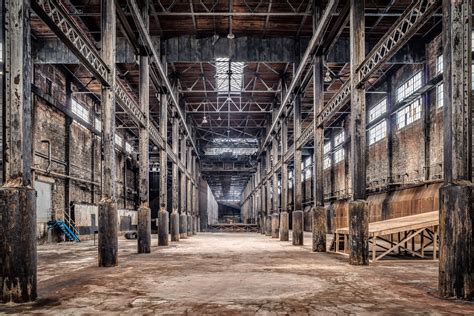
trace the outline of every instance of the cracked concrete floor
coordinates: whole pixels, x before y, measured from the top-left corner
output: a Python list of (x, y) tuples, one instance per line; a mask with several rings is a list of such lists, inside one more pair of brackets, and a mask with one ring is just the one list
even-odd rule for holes
[(333, 254), (318, 254), (310, 252), (311, 234), (306, 234), (305, 246), (299, 247), (254, 233), (202, 233), (164, 248), (156, 248), (157, 238), (153, 236), (154, 247), (151, 254), (136, 254), (136, 241), (120, 239), (119, 267), (110, 268), (96, 268), (96, 248), (91, 240), (75, 244), (42, 245), (38, 247), (38, 284), (39, 298), (35, 303), (20, 305), (0, 305), (0, 313), (40, 313), (69, 314), (120, 313), (211, 314), (381, 314), (385, 315), (416, 314), (474, 314), (474, 303), (438, 299), (434, 295), (437, 284), (437, 262), (384, 262), (364, 267), (349, 266), (346, 257)]

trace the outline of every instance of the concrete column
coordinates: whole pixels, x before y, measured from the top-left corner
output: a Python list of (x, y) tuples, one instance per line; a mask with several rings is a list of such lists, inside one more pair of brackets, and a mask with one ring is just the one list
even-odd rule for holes
[[(148, 133), (149, 125), (149, 59), (146, 52), (141, 52), (139, 62), (139, 97), (140, 107), (145, 116), (145, 125), (140, 127), (139, 134), (139, 196), (140, 202), (138, 210), (137, 249), (138, 253), (151, 253), (151, 211), (149, 207), (149, 131)], [(148, 6), (145, 5), (143, 17), (148, 28)]]
[[(314, 122), (314, 157), (313, 172), (314, 190), (313, 194), (314, 202), (314, 206), (312, 212), (312, 251), (317, 252), (326, 252), (327, 217), (324, 205), (324, 190), (323, 186), (324, 180), (323, 166), (324, 162), (324, 130), (322, 126), (317, 126), (315, 119)], [(323, 56), (318, 55), (315, 59), (313, 66), (313, 100), (314, 104), (313, 109), (315, 118), (324, 106), (324, 98), (322, 97), (324, 93), (323, 66)]]
[(33, 153), (31, 81), (32, 72), (30, 22), (30, 0), (8, 0), (4, 2), (6, 7), (5, 14), (5, 79), (4, 138), (4, 182), (0, 190), (0, 302), (5, 303), (12, 302), (21, 303), (35, 300), (37, 296), (37, 264), (36, 241), (36, 193), (34, 189), (31, 169)]
[(356, 82), (357, 74), (357, 69), (365, 58), (365, 19), (364, 15), (365, 5), (363, 1), (351, 0), (350, 17), (350, 37), (351, 59), (351, 121), (350, 125), (351, 135), (351, 177), (353, 194), (352, 201), (349, 202), (349, 237), (350, 251), (349, 262), (353, 265), (368, 265), (368, 255), (368, 209), (366, 201), (366, 112), (365, 88), (357, 86)]
[[(187, 191), (188, 185), (188, 181), (186, 173), (182, 170), (180, 173), (180, 183), (179, 190), (181, 199), (180, 200), (180, 214), (188, 214), (189, 210), (187, 207), (186, 200), (191, 198)], [(180, 133), (180, 153), (181, 151), (180, 159), (182, 164), (186, 167), (188, 159), (188, 155), (186, 147), (186, 141), (184, 133)], [(189, 169), (189, 164), (188, 167)]]
[(110, 87), (103, 86), (101, 99), (102, 123), (102, 191), (101, 200), (99, 204), (98, 228), (99, 232), (98, 239), (98, 258), (100, 267), (109, 267), (118, 265), (118, 232), (116, 194), (116, 173), (115, 150), (115, 94), (113, 88), (115, 84), (115, 54), (116, 32), (116, 14), (115, 3), (111, 1), (102, 0), (102, 15), (101, 19), (102, 39), (102, 57), (105, 63), (111, 70), (109, 77)]
[(446, 298), (455, 298), (467, 300), (474, 300), (474, 193), (472, 179), (472, 147), (471, 62), (471, 48), (472, 9), (470, 0), (443, 0), (443, 20), (444, 92), (444, 185), (440, 190), (440, 212), (439, 235), (440, 240), (439, 269), (439, 296)]
[[(294, 168), (293, 177), (294, 181), (293, 188), (293, 192), (294, 210), (292, 216), (292, 241), (293, 245), (303, 245), (304, 217), (302, 206), (302, 181), (301, 183), (302, 171), (301, 165), (302, 159), (302, 153), (301, 149), (295, 149), (294, 160)], [(296, 143), (301, 134), (301, 96), (299, 95), (295, 97), (294, 108), (294, 142)]]
[(192, 212), (193, 213), (196, 220), (195, 221), (195, 228), (193, 231), (193, 235), (197, 234), (199, 225), (198, 215), (199, 216), (198, 210), (199, 206), (199, 193), (197, 183), (198, 183), (199, 173), (199, 168), (196, 155), (192, 157), (193, 165), (193, 174), (194, 180), (196, 184), (192, 186), (192, 193), (193, 197)]
[[(160, 132), (165, 144), (165, 148), (162, 148), (160, 152), (160, 191), (159, 195), (160, 207), (158, 215), (158, 246), (167, 246), (169, 243), (169, 214), (167, 210), (167, 204), (168, 174), (166, 146), (168, 135), (168, 100), (166, 94), (161, 94), (160, 111)], [(172, 223), (171, 228), (178, 224), (176, 217), (177, 213), (171, 215), (171, 221)]]
[(288, 123), (286, 118), (282, 119), (281, 136), (281, 154), (282, 160), (281, 175), (281, 203), (280, 226), (280, 241), (289, 241), (289, 226), (288, 203), (288, 164), (284, 160), (284, 156), (288, 149)]

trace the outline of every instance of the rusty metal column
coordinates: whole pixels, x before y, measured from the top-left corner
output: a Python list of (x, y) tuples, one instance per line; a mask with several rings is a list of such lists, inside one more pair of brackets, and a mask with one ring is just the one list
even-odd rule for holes
[(302, 171), (301, 165), (302, 159), (302, 153), (301, 148), (297, 149), (296, 143), (301, 134), (301, 96), (297, 94), (294, 104), (294, 141), (295, 147), (293, 180), (294, 178), (293, 193), (294, 209), (292, 213), (292, 245), (303, 245), (304, 241), (303, 239), (304, 225), (304, 216), (302, 208), (302, 181), (301, 183)]
[(260, 170), (260, 177), (261, 181), (260, 194), (260, 212), (261, 234), (264, 235), (266, 231), (266, 225), (265, 227), (266, 219), (266, 193), (265, 178), (263, 174), (265, 172), (262, 170), (266, 169), (263, 166), (263, 159), (259, 162)]
[(273, 191), (272, 198), (272, 238), (279, 238), (279, 213), (278, 208), (279, 204), (278, 183), (278, 176), (276, 168), (278, 161), (278, 141), (275, 134), (275, 136), (272, 141), (272, 169), (271, 167), (272, 173), (272, 193)]
[(357, 69), (363, 61), (365, 57), (365, 34), (364, 1), (351, 0), (350, 17), (350, 37), (351, 59), (351, 118), (350, 122), (351, 138), (351, 177), (353, 194), (352, 199), (349, 203), (349, 238), (350, 250), (349, 263), (353, 265), (367, 265), (369, 261), (368, 258), (368, 209), (366, 199), (366, 115), (365, 87), (356, 86)]
[[(179, 121), (175, 111), (173, 111), (172, 126), (172, 153), (176, 160), (172, 164), (172, 190), (171, 194), (172, 198), (172, 229), (171, 233), (173, 242), (182, 238), (186, 238), (186, 216), (184, 212), (179, 213), (179, 200), (178, 191), (180, 187), (179, 182), (179, 170), (178, 166), (179, 154)], [(176, 213), (179, 217), (178, 224), (179, 222), (179, 228), (176, 232)], [(176, 236), (179, 232), (179, 239), (176, 238)], [(184, 236), (183, 233), (183, 224), (184, 226)]]
[[(266, 229), (266, 233), (265, 231), (266, 236), (271, 236), (271, 217), (272, 197), (272, 193), (271, 180), (267, 178), (267, 173), (265, 173), (266, 185), (266, 219), (265, 223)], [(267, 170), (271, 170), (271, 154), (269, 148), (268, 148), (266, 152), (266, 168)]]
[(115, 84), (115, 69), (116, 15), (115, 2), (111, 1), (102, 0), (102, 15), (101, 19), (102, 39), (102, 56), (105, 63), (110, 69), (109, 77), (110, 87), (102, 86), (101, 108), (102, 114), (102, 181), (101, 200), (99, 204), (98, 228), (99, 232), (98, 241), (98, 258), (100, 267), (109, 267), (118, 265), (118, 237), (117, 233), (118, 229), (117, 216), (116, 191), (116, 172), (115, 149), (115, 94), (113, 88)]
[[(146, 52), (142, 51), (139, 58), (139, 97), (140, 107), (145, 117), (145, 122), (144, 126), (140, 127), (139, 134), (139, 199), (138, 218), (137, 241), (138, 253), (151, 253), (151, 211), (149, 207), (149, 126), (149, 59)], [(147, 29), (149, 26), (148, 1), (145, 5), (143, 12), (143, 16)]]
[(282, 163), (281, 168), (281, 203), (280, 226), (280, 241), (289, 241), (289, 226), (288, 203), (288, 164), (284, 158), (286, 153), (288, 149), (288, 125), (287, 118), (283, 118), (281, 128), (281, 159)]
[[(191, 236), (193, 232), (193, 211), (192, 204), (191, 202), (190, 208), (186, 209), (187, 221), (187, 236)], [(185, 163), (187, 170), (191, 176), (193, 173), (193, 161), (190, 149), (187, 154), (184, 158), (186, 162)], [(192, 203), (193, 196), (191, 179), (187, 179), (187, 184), (184, 189), (188, 191), (189, 197)], [(185, 178), (186, 180), (186, 176), (185, 174)]]
[(37, 296), (37, 263), (36, 240), (36, 193), (33, 187), (33, 176), (31, 170), (33, 158), (32, 110), (31, 75), (32, 75), (30, 21), (30, 0), (7, 0), (5, 14), (5, 31), (6, 35), (5, 48), (6, 61), (5, 66), (5, 95), (6, 101), (4, 111), (5, 132), (4, 139), (4, 183), (0, 190), (0, 302), (6, 303), (11, 302), (21, 303), (35, 300)]
[(192, 198), (192, 202), (191, 210), (194, 217), (193, 226), (193, 235), (195, 235), (199, 230), (199, 219), (197, 209), (198, 211), (198, 186), (197, 188), (198, 179), (197, 181), (198, 176), (198, 172), (197, 157), (191, 155), (192, 159), (192, 172), (191, 174), (193, 178), (196, 185), (191, 184)]
[[(159, 197), (160, 207), (158, 217), (158, 246), (167, 246), (169, 243), (169, 214), (167, 210), (167, 194), (168, 186), (167, 182), (168, 178), (167, 155), (166, 151), (168, 135), (168, 100), (166, 95), (162, 93), (160, 103), (160, 133), (164, 142), (163, 147), (160, 151), (160, 188)], [(173, 229), (173, 213), (171, 216), (172, 222), (171, 226)]]
[[(323, 158), (324, 136), (324, 129), (322, 126), (318, 126), (316, 118), (314, 122), (314, 151), (313, 178), (314, 184), (313, 189), (314, 207), (312, 213), (312, 251), (317, 252), (326, 252), (326, 234), (327, 230), (326, 225), (327, 221), (326, 210), (324, 206), (323, 175)], [(313, 110), (315, 119), (324, 105), (324, 100), (323, 96), (324, 92), (323, 69), (323, 56), (319, 55), (315, 57), (313, 68)]]
[(472, 107), (471, 103), (472, 83), (471, 57), (472, 49), (471, 45), (472, 11), (470, 0), (443, 0), (443, 22), (444, 90), (444, 185), (440, 190), (440, 211), (439, 234), (440, 241), (439, 268), (439, 296), (447, 298), (455, 298), (467, 300), (474, 300), (474, 187), (472, 183)]

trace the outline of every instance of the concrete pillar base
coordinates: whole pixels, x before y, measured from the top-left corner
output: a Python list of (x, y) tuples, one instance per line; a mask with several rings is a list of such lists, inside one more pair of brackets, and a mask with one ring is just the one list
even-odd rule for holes
[(163, 208), (159, 210), (158, 219), (158, 225), (159, 223), (158, 232), (158, 246), (168, 246), (169, 244), (169, 213)]
[(197, 231), (197, 217), (195, 216), (193, 216), (193, 226), (192, 235), (196, 235)]
[(315, 206), (312, 210), (312, 252), (326, 252), (326, 234), (327, 230), (326, 225), (326, 210), (324, 206)]
[(454, 298), (466, 300), (474, 300), (474, 206), (474, 187), (472, 183), (465, 184), (451, 184), (443, 186), (440, 190), (440, 211), (439, 234), (440, 245), (439, 268), (439, 296), (446, 298)]
[(187, 215), (187, 230), (186, 232), (188, 237), (192, 236), (193, 234), (193, 216), (189, 215)]
[(303, 211), (293, 211), (292, 214), (292, 244), (298, 246), (300, 246), (304, 244), (304, 233), (303, 235), (304, 229), (304, 216)]
[(280, 227), (279, 231), (280, 237), (280, 241), (289, 241), (289, 216), (288, 212), (284, 211), (280, 213)]
[(98, 253), (99, 267), (112, 267), (117, 266), (118, 262), (118, 225), (117, 204), (110, 199), (105, 199), (100, 201), (98, 209)]
[(271, 219), (272, 217), (271, 224), (271, 234), (272, 238), (279, 238), (279, 227), (280, 223), (278, 222), (280, 221), (279, 214), (277, 213), (273, 213)]
[(177, 211), (173, 211), (171, 214), (171, 220), (170, 229), (171, 241), (173, 242), (177, 242), (180, 240), (179, 225), (180, 225), (179, 220), (179, 215)]
[(369, 215), (367, 203), (365, 200), (349, 201), (349, 250), (350, 251), (349, 258), (349, 263), (352, 265), (369, 265), (369, 233), (368, 229)]
[(179, 216), (179, 226), (180, 238), (185, 239), (187, 238), (187, 226), (188, 228), (187, 220), (187, 216), (185, 213), (181, 213)]
[(269, 215), (265, 217), (265, 235), (267, 236), (271, 236), (272, 232), (272, 228), (271, 225), (272, 219), (271, 215)]
[(137, 242), (137, 249), (138, 253), (151, 253), (151, 212), (150, 208), (144, 207), (139, 207), (137, 213), (138, 217)]
[(36, 194), (35, 190), (28, 187), (22, 187), (18, 188), (0, 188), (0, 281), (0, 303), (6, 303), (10, 302), (21, 303), (33, 301), (37, 298), (37, 262), (36, 239)]

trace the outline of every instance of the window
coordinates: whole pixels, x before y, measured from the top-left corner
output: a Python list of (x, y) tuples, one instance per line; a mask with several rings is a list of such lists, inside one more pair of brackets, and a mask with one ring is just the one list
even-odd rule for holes
[(335, 136), (334, 141), (334, 146), (336, 147), (342, 144), (343, 144), (345, 135), (343, 130), (342, 132), (341, 132)]
[(399, 102), (403, 101), (404, 99), (412, 94), (416, 91), (421, 87), (422, 75), (421, 71), (420, 71), (400, 86), (397, 90), (397, 97), (396, 101)]
[(369, 129), (369, 145), (371, 145), (375, 143), (384, 138), (385, 138), (386, 134), (386, 121), (384, 120), (382, 121), (373, 127)]
[(419, 119), (420, 119), (421, 115), (421, 98), (417, 98), (414, 102), (403, 108), (399, 111), (397, 113), (397, 125), (398, 129), (400, 129), (410, 124)]
[(331, 159), (329, 155), (325, 156), (324, 159), (323, 168), (326, 169), (330, 167), (331, 167)]
[(338, 163), (344, 160), (344, 155), (345, 157), (344, 152), (345, 154), (344, 149), (345, 148), (340, 148), (334, 152), (334, 157), (335, 163)]
[(127, 142), (125, 144), (125, 151), (130, 154), (133, 153), (133, 148), (131, 144)]
[(288, 187), (290, 190), (293, 186), (293, 172), (291, 171), (289, 171), (288, 176)]
[(95, 118), (95, 129), (100, 132), (101, 132), (101, 120), (99, 118)]
[(444, 103), (444, 85), (445, 84), (441, 83), (437, 85), (436, 90), (436, 104), (438, 108), (443, 107)]
[(304, 175), (306, 180), (311, 178), (312, 176), (312, 170), (311, 165), (312, 167), (312, 158), (310, 155), (309, 157), (305, 159), (304, 164), (305, 172), (304, 170)]
[(115, 139), (114, 137), (115, 143), (115, 145), (118, 147), (122, 148), (123, 144), (123, 139), (120, 135), (116, 134), (115, 135)]
[(244, 64), (243, 62), (233, 62), (229, 61), (229, 58), (216, 58), (216, 86), (219, 94), (240, 94), (242, 89)]
[(330, 152), (331, 148), (331, 144), (332, 143), (328, 142), (324, 144), (323, 151), (324, 157), (323, 168), (326, 169), (330, 167), (331, 167), (332, 161), (331, 162)]
[(386, 100), (385, 98), (382, 100), (374, 106), (369, 110), (369, 122), (372, 122), (378, 118), (383, 114), (386, 112)]
[(72, 100), (71, 105), (71, 109), (74, 114), (75, 114), (84, 121), (88, 123), (90, 123), (90, 119), (89, 110), (85, 107), (83, 106), (73, 99)]
[(436, 73), (437, 75), (443, 73), (443, 55), (439, 55), (438, 57), (437, 55), (436, 64)]

